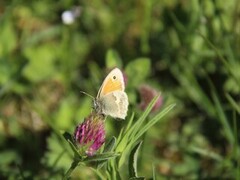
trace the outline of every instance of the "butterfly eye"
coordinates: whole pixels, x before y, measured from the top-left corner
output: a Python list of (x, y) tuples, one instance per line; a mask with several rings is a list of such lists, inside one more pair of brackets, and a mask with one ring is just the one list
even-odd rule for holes
[(113, 76), (113, 79), (116, 80), (116, 76)]

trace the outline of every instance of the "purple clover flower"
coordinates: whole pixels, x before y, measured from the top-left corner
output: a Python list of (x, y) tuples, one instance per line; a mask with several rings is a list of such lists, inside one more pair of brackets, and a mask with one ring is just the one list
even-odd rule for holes
[(74, 138), (78, 147), (80, 148), (80, 153), (88, 154), (86, 155), (88, 156), (93, 156), (96, 152), (103, 144), (105, 141), (105, 137), (104, 120), (104, 116), (103, 116), (99, 114), (92, 113), (90, 116), (85, 119), (83, 123), (79, 124), (76, 128), (74, 134)]
[[(159, 92), (150, 86), (148, 85), (141, 85), (139, 88), (139, 90), (141, 101), (139, 105), (139, 107), (141, 110), (145, 110), (150, 102), (152, 101), (152, 99), (158, 95), (159, 95)], [(152, 113), (153, 112), (157, 111), (161, 107), (163, 103), (163, 99), (162, 96), (159, 96), (159, 97), (152, 109)]]

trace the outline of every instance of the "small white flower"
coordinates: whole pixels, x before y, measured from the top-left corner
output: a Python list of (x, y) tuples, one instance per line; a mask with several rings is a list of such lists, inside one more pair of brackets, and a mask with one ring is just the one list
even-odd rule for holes
[(68, 25), (73, 23), (75, 19), (74, 14), (73, 15), (72, 11), (67, 10), (69, 11), (64, 11), (62, 14), (62, 20), (64, 24), (68, 24)]
[(75, 19), (80, 16), (81, 12), (81, 8), (77, 6), (78, 7), (73, 7), (71, 10), (67, 10), (63, 12), (61, 16), (62, 20), (63, 23), (69, 25), (75, 22)]

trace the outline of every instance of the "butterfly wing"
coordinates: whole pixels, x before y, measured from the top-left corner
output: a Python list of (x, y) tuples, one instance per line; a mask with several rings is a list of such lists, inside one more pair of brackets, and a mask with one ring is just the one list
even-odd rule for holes
[(123, 75), (120, 69), (116, 68), (109, 73), (103, 82), (102, 86), (100, 88), (98, 93), (97, 98), (101, 98), (103, 96), (107, 95), (109, 93), (116, 91), (123, 91), (125, 90), (125, 86), (124, 82)]
[(128, 99), (127, 94), (123, 91), (113, 91), (113, 92), (106, 94), (108, 95), (102, 96), (99, 100), (99, 101), (101, 108), (102, 113), (106, 115), (112, 116), (114, 118), (126, 119), (125, 118), (127, 114), (128, 106)]
[(124, 92), (125, 88), (124, 80), (123, 75), (120, 69), (116, 68), (109, 73), (103, 82), (103, 83), (99, 91), (95, 101), (94, 100), (95, 108), (96, 112), (101, 113), (105, 115), (109, 115), (113, 117), (114, 118), (118, 118), (123, 119), (126, 117), (128, 108), (128, 98), (126, 93)]

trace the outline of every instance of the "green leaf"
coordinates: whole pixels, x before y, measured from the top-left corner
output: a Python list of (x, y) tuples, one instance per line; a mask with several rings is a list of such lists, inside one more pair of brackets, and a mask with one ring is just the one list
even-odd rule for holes
[(140, 128), (147, 117), (156, 103), (158, 99), (161, 96), (159, 95), (155, 97), (154, 97), (152, 101), (149, 104), (144, 112), (134, 125), (132, 126), (131, 130), (132, 132), (130, 138), (131, 140), (134, 137), (141, 128)]
[(239, 115), (240, 113), (240, 107), (234, 99), (228, 94), (226, 94), (226, 96), (228, 100), (231, 105), (238, 113)]
[(119, 133), (117, 140), (116, 144), (117, 142), (117, 148), (120, 142), (121, 142), (124, 135), (123, 132), (124, 134), (124, 129), (122, 128)]
[(122, 67), (122, 63), (121, 59), (119, 55), (115, 50), (111, 49), (107, 51), (106, 58), (106, 67), (109, 68), (118, 67)]
[(116, 137), (113, 136), (104, 148), (103, 152), (106, 153), (104, 152), (108, 152), (112, 151), (115, 146), (116, 142)]
[[(42, 163), (47, 167), (53, 167), (56, 169), (64, 169), (68, 168), (70, 163), (71, 163), (73, 158), (73, 154), (71, 154), (70, 148), (68, 149), (69, 146), (68, 145), (64, 139), (63, 138), (63, 137), (64, 136), (59, 136), (55, 133), (52, 133), (50, 137), (48, 137), (47, 142), (47, 147), (48, 151), (47, 151), (42, 159)], [(62, 139), (60, 138), (61, 137), (62, 137)]]
[(92, 168), (91, 169), (101, 180), (105, 180), (106, 178), (98, 169)]
[(132, 178), (128, 179), (130, 180), (145, 180), (147, 178), (143, 177), (134, 177)]
[[(151, 110), (155, 104), (157, 100), (160, 97), (158, 96), (156, 97), (151, 101), (146, 109), (139, 119), (133, 124), (121, 139), (117, 146), (116, 150), (120, 152), (122, 152), (126, 147), (126, 146), (128, 143), (128, 140), (133, 138), (138, 131), (139, 131), (142, 124), (148, 115), (151, 111)], [(128, 144), (130, 145), (132, 145), (133, 144)], [(131, 121), (128, 122), (131, 123)]]
[(82, 160), (83, 158), (78, 152), (78, 151), (75, 145), (74, 144), (73, 138), (71, 134), (67, 132), (63, 132), (65, 133), (63, 135), (66, 140), (69, 144), (74, 154), (74, 157), (79, 159)]
[(120, 152), (122, 152), (122, 154), (119, 160), (118, 166), (121, 167), (125, 161), (125, 159), (127, 155), (129, 150), (134, 143), (151, 127), (166, 115), (175, 105), (176, 104), (172, 104), (167, 107), (160, 112), (146, 124), (142, 126), (143, 121), (144, 121), (151, 110), (151, 109), (155, 103), (158, 97), (155, 97), (149, 105), (146, 110), (143, 114), (136, 122), (131, 128), (125, 135), (118, 145), (117, 150)]
[(0, 35), (0, 57), (5, 55), (9, 53), (15, 49), (17, 45), (17, 40), (16, 31), (15, 33), (16, 29), (14, 26), (13, 21), (9, 19), (2, 23), (1, 22)]
[(63, 180), (65, 180), (69, 179), (69, 177), (74, 169), (77, 167), (80, 161), (76, 159), (75, 158), (70, 167), (65, 174), (63, 178)]
[[(103, 153), (110, 152), (114, 149), (116, 142), (116, 137), (115, 139), (114, 135), (104, 148)], [(107, 160), (102, 160), (104, 161), (99, 161), (97, 167), (97, 169), (100, 169), (105, 164)]]
[(111, 152), (106, 152), (108, 153), (104, 153), (93, 155), (95, 156), (90, 156), (84, 159), (83, 162), (88, 162), (101, 161), (111, 159), (116, 157), (120, 155), (119, 153)]
[(175, 107), (176, 104), (171, 104), (159, 113), (153, 118), (143, 127), (141, 127), (141, 129), (136, 135), (133, 139), (134, 139), (133, 141), (138, 139), (139, 138), (151, 127), (161, 119), (171, 110)]
[(128, 82), (129, 86), (137, 87), (140, 84), (144, 81), (149, 74), (150, 72), (150, 59), (146, 58), (139, 58), (134, 60), (129, 63), (128, 64), (125, 70), (128, 78), (129, 76)]
[(213, 151), (208, 150), (198, 147), (194, 146), (190, 146), (188, 149), (189, 152), (194, 152), (200, 154), (202, 156), (208, 157), (215, 160), (219, 162), (222, 162), (223, 160), (223, 158), (218, 154)]
[(8, 164), (14, 163), (15, 162), (19, 162), (20, 158), (16, 152), (9, 149), (8, 149), (4, 151), (1, 151), (0, 158), (0, 167), (2, 167)]
[(132, 177), (138, 177), (137, 172), (137, 161), (139, 150), (142, 144), (142, 141), (140, 141), (132, 150), (129, 157), (129, 176)]
[(119, 142), (116, 149), (118, 152), (122, 152), (122, 154), (120, 158), (118, 163), (118, 167), (121, 167), (124, 163), (128, 153), (132, 146), (140, 137), (141, 136), (152, 126), (165, 115), (176, 105), (174, 104), (170, 105), (158, 114), (144, 126), (142, 125), (148, 115), (155, 104), (159, 96), (156, 96), (149, 104), (145, 111), (144, 112), (141, 116), (131, 127), (124, 135)]
[(75, 108), (72, 106), (76, 105), (74, 103), (76, 96), (75, 96), (71, 94), (67, 97), (64, 98), (61, 102), (59, 106), (58, 110), (55, 115), (54, 122), (56, 124), (54, 124), (57, 129), (65, 129), (63, 130), (69, 129), (71, 128), (73, 124), (72, 123), (70, 120), (73, 119), (73, 116), (75, 112)]
[(10, 79), (13, 72), (13, 69), (10, 63), (6, 60), (0, 59), (0, 85), (2, 86), (1, 90), (4, 86), (9, 86), (11, 83), (11, 79)]
[(134, 115), (136, 114), (132, 113), (131, 117), (128, 121), (128, 122), (125, 132), (127, 132), (130, 128), (132, 125), (134, 117)]
[(71, 134), (67, 132), (64, 132), (63, 135), (66, 140), (71, 142), (74, 143), (73, 138)]
[(210, 83), (211, 91), (211, 96), (212, 96), (216, 111), (217, 116), (221, 124), (222, 124), (225, 135), (230, 144), (234, 145), (234, 135), (228, 120), (226, 115), (224, 111), (224, 108), (221, 103), (215, 88), (211, 81), (208, 78), (209, 85)]
[(156, 180), (156, 176), (155, 169), (154, 165), (152, 163), (152, 179), (155, 180)]
[(56, 76), (58, 71), (57, 71), (55, 66), (56, 58), (55, 51), (56, 53), (56, 45), (54, 44), (47, 44), (44, 46), (35, 47), (27, 48), (24, 51), (25, 58), (26, 57), (29, 61), (29, 62), (26, 66), (23, 71), (23, 75), (28, 79), (33, 82), (38, 82), (42, 80), (44, 80), (50, 77)]
[(240, 84), (240, 80), (236, 75), (234, 72), (234, 68), (232, 68), (229, 62), (229, 61), (226, 60), (222, 54), (221, 51), (218, 50), (218, 49), (210, 40), (200, 33), (200, 35), (208, 44), (217, 54), (219, 58), (217, 59), (221, 60), (221, 61), (224, 65), (224, 66), (228, 71), (229, 75), (231, 75), (235, 80), (237, 84)]
[(117, 180), (121, 180), (122, 179), (119, 172), (119, 169), (116, 164), (116, 161), (109, 161), (107, 168), (108, 179), (107, 177), (107, 179)]

